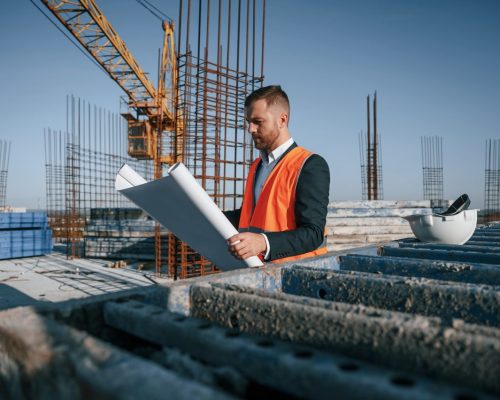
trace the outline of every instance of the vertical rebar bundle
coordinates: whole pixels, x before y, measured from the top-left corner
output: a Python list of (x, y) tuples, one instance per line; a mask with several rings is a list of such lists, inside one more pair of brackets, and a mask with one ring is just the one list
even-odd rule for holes
[(5, 208), (6, 204), (6, 197), (7, 183), (9, 162), (10, 160), (11, 142), (4, 140), (0, 140), (0, 209)]
[(485, 158), (485, 184), (484, 207), (484, 218), (485, 222), (496, 221), (500, 221), (500, 139), (490, 139), (486, 141)]
[(92, 209), (98, 208), (103, 209), (130, 208), (135, 206), (114, 189), (115, 173), (126, 162), (147, 179), (152, 179), (153, 172), (152, 161), (136, 160), (127, 156), (127, 130), (126, 123), (120, 115), (112, 113), (73, 96), (68, 96), (66, 110), (67, 124), (65, 133), (48, 129), (44, 131), (45, 147), (46, 191), (47, 210), (54, 237), (58, 241), (67, 242), (67, 256), (72, 257), (83, 257), (83, 235)]
[[(251, 138), (247, 132), (244, 111), (244, 102), (247, 95), (262, 85), (264, 62), (265, 0), (228, 0), (204, 1), (180, 0), (177, 47), (178, 61), (178, 91), (176, 105), (178, 126), (182, 126), (178, 135), (169, 138), (165, 144), (171, 149), (173, 158), (184, 163), (221, 209), (232, 209), (240, 207), (247, 173), (254, 156)], [(172, 247), (169, 259), (169, 274), (183, 278), (215, 271), (213, 266), (192, 251), (184, 244), (178, 242)]]
[[(379, 200), (383, 199), (382, 159), (381, 158), (381, 137), (377, 130), (377, 95), (375, 91), (373, 102), (373, 122), (371, 121), (370, 102), (370, 96), (368, 95), (366, 100), (367, 110), (367, 131), (365, 135), (362, 131), (358, 136), (359, 144), (361, 168), (362, 194), (363, 200)], [(371, 126), (373, 123), (373, 136), (371, 133)]]
[(434, 136), (421, 137), (422, 163), (423, 173), (423, 194), (425, 200), (438, 201), (443, 200), (443, 156), (442, 137)]

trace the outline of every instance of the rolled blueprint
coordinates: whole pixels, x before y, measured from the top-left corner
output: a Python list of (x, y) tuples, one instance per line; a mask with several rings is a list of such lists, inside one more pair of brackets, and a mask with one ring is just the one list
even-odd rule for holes
[(131, 168), (125, 164), (118, 173), (115, 182), (115, 188), (155, 219), (198, 252), (211, 261), (218, 267), (225, 270), (240, 268), (261, 266), (262, 262), (255, 256), (242, 260), (238, 260), (229, 252), (226, 240), (238, 233), (238, 232), (188, 170), (182, 163), (177, 163), (168, 170), (169, 175), (155, 181), (147, 182)]

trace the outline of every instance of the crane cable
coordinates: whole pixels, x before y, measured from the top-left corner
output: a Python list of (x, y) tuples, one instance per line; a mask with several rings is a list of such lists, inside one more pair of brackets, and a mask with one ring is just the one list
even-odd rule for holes
[(137, 0), (135, 1), (146, 9), (154, 16), (160, 20), (168, 20), (172, 23), (173, 19), (159, 9), (147, 0)]
[(100, 64), (85, 51), (65, 32), (46, 14), (34, 1), (35, 0), (30, 0), (30, 1), (40, 12), (43, 15), (65, 36), (79, 51), (105, 73), (108, 73)]

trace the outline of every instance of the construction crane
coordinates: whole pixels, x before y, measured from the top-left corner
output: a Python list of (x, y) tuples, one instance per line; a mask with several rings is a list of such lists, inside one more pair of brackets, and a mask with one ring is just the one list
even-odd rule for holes
[[(162, 21), (164, 36), (158, 75), (158, 84), (156, 88), (128, 49), (123, 41), (93, 0), (41, 0), (41, 1), (110, 77), (121, 87), (128, 97), (128, 110), (121, 115), (127, 120), (128, 130), (128, 152), (131, 157), (146, 160), (153, 160), (155, 179), (161, 178), (163, 165), (169, 165), (182, 160), (182, 118), (178, 117), (176, 110), (177, 86), (176, 57), (174, 43), (174, 22)], [(156, 271), (160, 272), (161, 262), (161, 246), (160, 227), (157, 223), (155, 232), (156, 242)], [(173, 144), (166, 155), (162, 142), (162, 136), (166, 131), (171, 135)]]

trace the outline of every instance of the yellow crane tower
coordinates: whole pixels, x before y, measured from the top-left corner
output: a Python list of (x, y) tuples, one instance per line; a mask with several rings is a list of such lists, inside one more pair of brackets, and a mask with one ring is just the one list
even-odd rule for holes
[[(177, 162), (183, 160), (182, 119), (176, 114), (177, 84), (176, 57), (174, 43), (174, 22), (162, 22), (164, 34), (157, 88), (155, 87), (102, 12), (93, 0), (40, 0), (44, 4), (92, 57), (123, 90), (128, 97), (128, 111), (121, 114), (128, 120), (128, 154), (134, 158), (154, 160), (154, 179), (161, 178), (163, 165)], [(160, 227), (157, 223), (155, 231), (156, 269), (159, 273), (161, 264), (161, 246)], [(172, 136), (171, 147), (167, 153), (162, 144), (162, 136), (166, 131)]]

